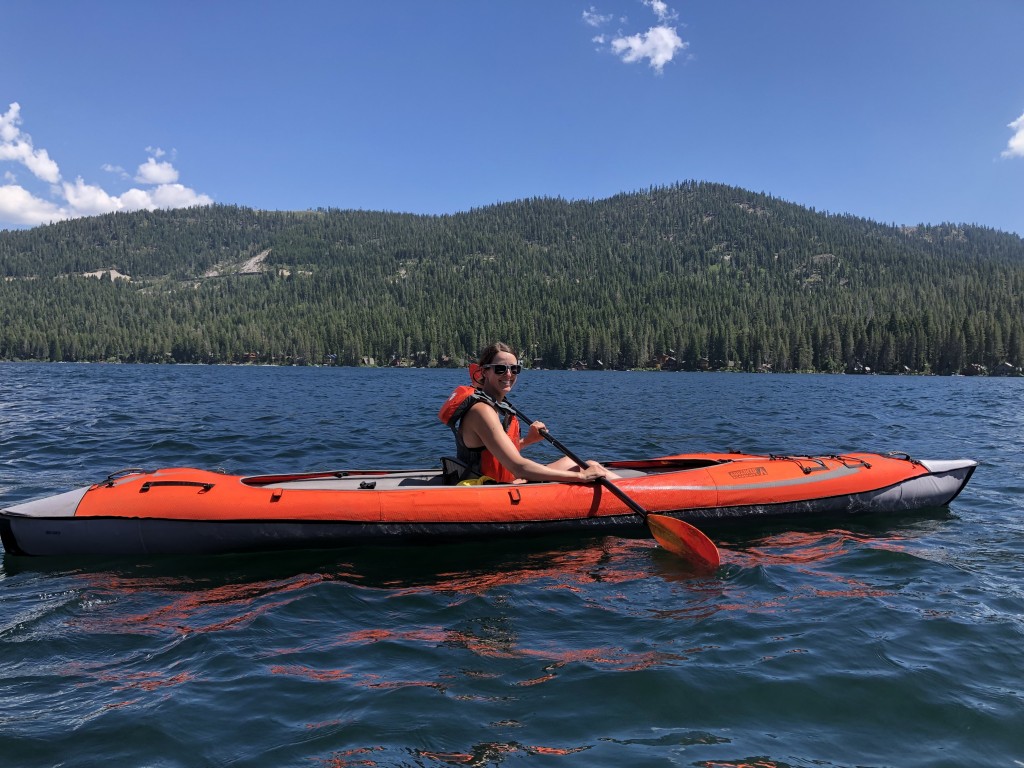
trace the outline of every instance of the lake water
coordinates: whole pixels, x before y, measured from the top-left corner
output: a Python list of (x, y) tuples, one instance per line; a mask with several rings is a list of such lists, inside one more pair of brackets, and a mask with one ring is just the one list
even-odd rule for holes
[[(526, 371), (511, 398), (576, 452), (599, 460), (718, 449), (787, 453), (902, 450), (920, 458), (976, 458), (982, 466), (951, 508), (897, 517), (709, 530), (722, 549), (723, 566), (715, 575), (697, 577), (647, 539), (587, 538), (197, 558), (31, 559), (3, 555), (0, 569), (0, 765), (16, 767), (341, 766), (752, 766), (1024, 766), (1024, 379)], [(0, 364), (0, 505), (92, 483), (121, 468), (190, 465), (246, 473), (432, 465), (451, 450), (451, 435), (434, 414), (465, 371), (307, 368)], [(534, 458), (557, 458), (550, 445), (529, 448)]]

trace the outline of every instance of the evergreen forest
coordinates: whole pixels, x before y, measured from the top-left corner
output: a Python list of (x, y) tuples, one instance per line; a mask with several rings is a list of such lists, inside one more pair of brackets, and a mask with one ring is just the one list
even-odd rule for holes
[(636, 368), (899, 373), (1019, 373), (1024, 360), (1024, 238), (983, 227), (959, 224), (899, 226), (809, 209), (763, 194), (706, 182), (686, 182), (597, 200), (527, 199), (438, 216), (353, 210), (263, 211), (225, 205), (111, 214), (0, 233), (0, 360), (463, 366), (487, 343), (501, 339), (513, 345), (528, 364), (550, 368)]

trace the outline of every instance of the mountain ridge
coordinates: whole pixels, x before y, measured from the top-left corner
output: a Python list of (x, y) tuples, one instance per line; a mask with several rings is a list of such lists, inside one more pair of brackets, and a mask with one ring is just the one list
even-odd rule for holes
[[(899, 226), (799, 206), (761, 193), (705, 182), (683, 182), (594, 200), (531, 198), (439, 215), (346, 210), (267, 211), (231, 206), (111, 214), (0, 234), (0, 358), (204, 362), (411, 362), (430, 365), (463, 363), (488, 341), (502, 337), (547, 367), (709, 367), (734, 369), (954, 373), (976, 364), (988, 370), (1024, 363), (1024, 238), (983, 227), (959, 224)], [(82, 274), (107, 273), (86, 282)]]

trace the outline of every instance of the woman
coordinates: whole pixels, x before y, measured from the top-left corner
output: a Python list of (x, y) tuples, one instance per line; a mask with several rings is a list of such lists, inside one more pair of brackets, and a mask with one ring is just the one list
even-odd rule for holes
[(464, 386), (456, 389), (442, 408), (438, 417), (455, 432), (458, 459), (468, 467), (467, 477), (483, 476), (504, 483), (527, 481), (593, 482), (601, 477), (616, 478), (615, 474), (593, 460), (583, 470), (567, 457), (546, 465), (524, 458), (519, 450), (543, 439), (541, 432), (545, 425), (538, 421), (531, 424), (525, 438), (521, 439), (518, 420), (504, 401), (522, 369), (517, 357), (508, 345), (498, 342), (484, 349), (477, 363), (470, 366), (470, 375), (475, 387)]

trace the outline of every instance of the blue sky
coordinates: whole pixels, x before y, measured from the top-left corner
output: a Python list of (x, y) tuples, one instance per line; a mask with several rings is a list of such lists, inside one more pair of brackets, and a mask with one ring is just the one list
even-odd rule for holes
[(1024, 233), (1024, 0), (705, 0), (673, 3), (656, 0), (395, 0), (383, 2), (336, 0), (38, 0), (0, 0), (0, 228), (17, 228), (109, 211), (217, 202), (277, 210), (329, 207), (444, 214), (537, 195), (589, 200), (694, 179), (739, 186), (817, 209), (906, 225), (952, 221)]

